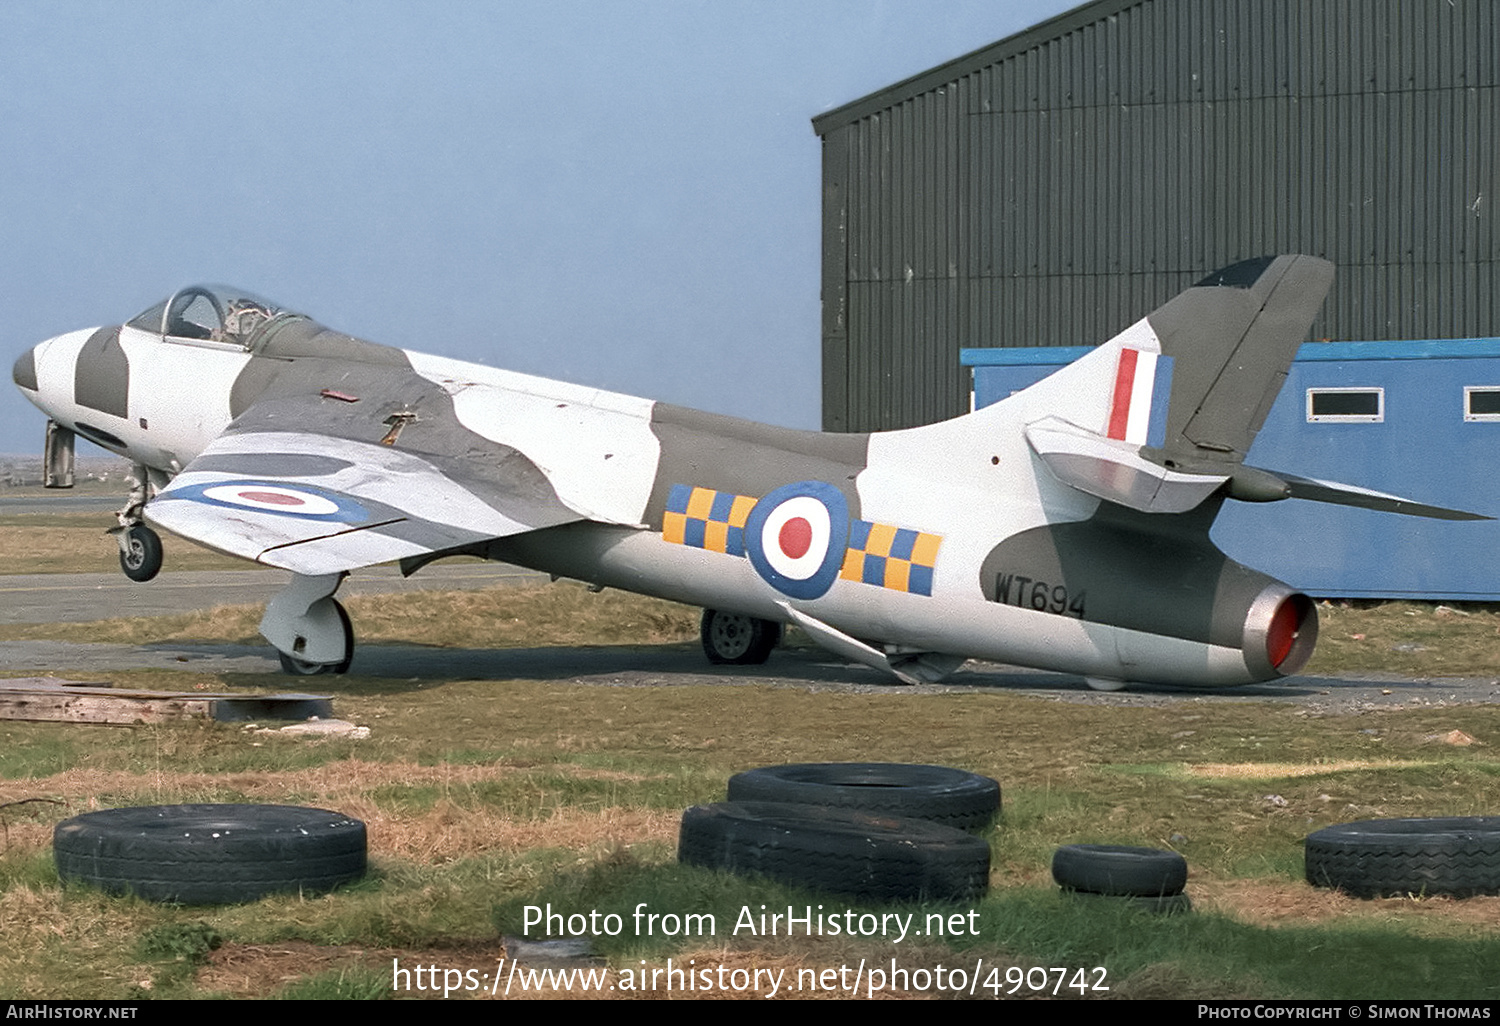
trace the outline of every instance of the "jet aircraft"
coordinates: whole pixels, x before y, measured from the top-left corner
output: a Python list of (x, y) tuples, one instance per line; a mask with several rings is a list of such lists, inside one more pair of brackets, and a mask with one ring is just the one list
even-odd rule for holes
[(1332, 281), (1332, 265), (1315, 257), (1286, 256), (1242, 262), (1207, 277), (1072, 365), (997, 404), (945, 422), (887, 433), (833, 434), (780, 428), (359, 340), (233, 287), (188, 286), (125, 323), (59, 335), (20, 355), (13, 380), (49, 418), (46, 462), (53, 485), (70, 481), (74, 434), (137, 462), (137, 483), (117, 519), (123, 569), (146, 581), (161, 567), (161, 540), (145, 521), (224, 552), (290, 571), (292, 581), (269, 603), (260, 627), (289, 673), (345, 672), (355, 650), (350, 620), (334, 595), (351, 570), (396, 560), (407, 574), (442, 556), (468, 554), (703, 607), (703, 648), (714, 663), (761, 663), (791, 623), (831, 651), (909, 682), (938, 680), (972, 657), (1077, 674), (1103, 690), (1135, 681), (1221, 687), (1295, 674), (1309, 659), (1318, 632), (1314, 602), (1291, 587), (1225, 557), (1208, 535), (1223, 502), (1302, 498), (1454, 520), (1483, 518), (1360, 488), (1248, 467), (1242, 462)]

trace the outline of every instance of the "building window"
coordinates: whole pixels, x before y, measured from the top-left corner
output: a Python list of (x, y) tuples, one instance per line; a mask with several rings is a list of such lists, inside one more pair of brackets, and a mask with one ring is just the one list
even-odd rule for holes
[(1464, 390), (1464, 420), (1469, 421), (1500, 421), (1500, 387), (1490, 386), (1466, 386)]
[(1384, 388), (1315, 388), (1307, 390), (1307, 421), (1315, 422), (1378, 423), (1384, 420)]

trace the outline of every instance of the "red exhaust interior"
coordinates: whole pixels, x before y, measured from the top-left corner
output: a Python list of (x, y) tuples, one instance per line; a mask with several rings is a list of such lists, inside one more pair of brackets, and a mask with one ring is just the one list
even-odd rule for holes
[(1266, 647), (1267, 655), (1272, 666), (1279, 669), (1292, 652), (1310, 607), (1310, 601), (1304, 595), (1290, 595), (1280, 603), (1273, 616), (1266, 637)]

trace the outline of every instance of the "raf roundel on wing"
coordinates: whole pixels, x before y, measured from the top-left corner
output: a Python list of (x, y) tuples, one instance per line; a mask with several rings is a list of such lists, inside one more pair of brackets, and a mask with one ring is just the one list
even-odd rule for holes
[(849, 527), (848, 503), (841, 492), (830, 484), (816, 481), (802, 481), (773, 490), (757, 502), (746, 523), (746, 548), (750, 561), (761, 577), (782, 593), (794, 598), (813, 599), (825, 594), (836, 579), (844, 557)]
[(358, 523), (368, 519), (368, 513), (362, 505), (337, 493), (303, 486), (295, 488), (269, 482), (253, 481), (232, 481), (190, 487), (175, 496), (211, 505), (230, 507), (299, 518), (351, 523)]

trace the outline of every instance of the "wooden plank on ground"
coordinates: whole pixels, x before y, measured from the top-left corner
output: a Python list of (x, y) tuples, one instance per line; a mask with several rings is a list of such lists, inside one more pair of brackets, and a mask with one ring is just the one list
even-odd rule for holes
[(324, 695), (290, 694), (265, 695), (210, 692), (171, 692), (113, 688), (106, 682), (79, 682), (43, 677), (0, 679), (0, 719), (109, 724), (147, 724), (194, 720), (241, 722), (256, 720), (304, 721), (313, 718), (332, 719), (331, 697)]

